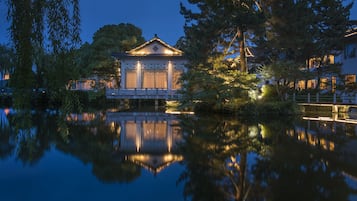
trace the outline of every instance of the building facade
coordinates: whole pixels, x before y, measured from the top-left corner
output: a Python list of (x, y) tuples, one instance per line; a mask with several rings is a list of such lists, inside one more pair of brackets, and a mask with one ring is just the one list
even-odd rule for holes
[(339, 59), (341, 60), (342, 66), (342, 74), (345, 75), (345, 80), (346, 84), (356, 83), (357, 67), (357, 52), (356, 54), (357, 46), (357, 28), (355, 28), (348, 31), (345, 36), (344, 46), (344, 50)]
[[(318, 88), (322, 90), (335, 92), (337, 90), (337, 85), (344, 86), (339, 90), (347, 90), (350, 88), (355, 88), (356, 83), (357, 69), (357, 57), (356, 53), (357, 45), (357, 28), (347, 31), (343, 41), (344, 47), (343, 51), (338, 52), (334, 55), (329, 55), (324, 57), (322, 63), (327, 64), (341, 64), (341, 70), (340, 72), (342, 76), (339, 76), (338, 69), (334, 74), (333, 69), (325, 70), (326, 67), (319, 64), (321, 63), (320, 58), (318, 59), (313, 58), (308, 61), (306, 65), (309, 71), (316, 74), (320, 74), (319, 78), (315, 77), (307, 80), (299, 80), (297, 84), (297, 89), (301, 90), (306, 89), (313, 89)], [(318, 69), (321, 68), (322, 70)], [(320, 73), (317, 72), (320, 71)]]
[(178, 91), (181, 87), (179, 80), (182, 74), (185, 70), (186, 61), (182, 51), (167, 44), (155, 35), (155, 37), (141, 45), (133, 49), (122, 54), (113, 54), (114, 57), (120, 61), (120, 86), (116, 89), (108, 89), (107, 87), (106, 94), (107, 98), (112, 99), (178, 99)]

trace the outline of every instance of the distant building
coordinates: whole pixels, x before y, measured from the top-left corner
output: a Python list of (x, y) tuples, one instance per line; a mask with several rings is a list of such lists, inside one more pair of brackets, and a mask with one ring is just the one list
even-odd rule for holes
[(107, 98), (112, 99), (173, 99), (177, 98), (178, 94), (177, 92), (181, 87), (179, 80), (182, 74), (185, 70), (186, 61), (182, 51), (167, 44), (155, 35), (155, 37), (141, 45), (129, 51), (122, 53), (113, 54), (113, 56), (119, 60), (120, 64), (120, 85), (118, 89), (107, 89), (106, 94)]
[(109, 77), (105, 79), (103, 77), (96, 75), (94, 75), (87, 78), (83, 78), (78, 80), (71, 80), (69, 83), (69, 89), (73, 91), (95, 91), (99, 89), (108, 88), (117, 88), (117, 82), (114, 77)]
[[(335, 91), (338, 84), (344, 86), (344, 88), (348, 88), (350, 86), (356, 85), (357, 65), (357, 57), (356, 53), (357, 45), (357, 29), (355, 28), (347, 31), (343, 41), (344, 46), (344, 50), (337, 52), (333, 55), (328, 55), (323, 58), (323, 64), (341, 64), (341, 73), (342, 77), (335, 73), (325, 73), (324, 70), (321, 70), (320, 80), (319, 82), (317, 78), (313, 78), (308, 80), (302, 80), (298, 81), (297, 85), (297, 89), (313, 89), (318, 87), (321, 90), (331, 91)], [(307, 63), (308, 68), (306, 69), (312, 72), (317, 72), (319, 68), (325, 68), (325, 66), (320, 66), (319, 64), (320, 60), (315, 58), (310, 58)]]
[(356, 83), (357, 67), (357, 51), (356, 53), (357, 47), (357, 28), (355, 28), (348, 31), (345, 36), (344, 46), (344, 50), (339, 59), (341, 60), (342, 66), (342, 74), (345, 75), (345, 80), (346, 84), (351, 83)]

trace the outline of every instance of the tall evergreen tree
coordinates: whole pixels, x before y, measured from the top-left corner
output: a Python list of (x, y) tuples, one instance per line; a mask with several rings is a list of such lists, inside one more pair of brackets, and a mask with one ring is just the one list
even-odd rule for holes
[[(309, 79), (315, 76), (320, 77), (324, 70), (330, 73), (338, 73), (338, 65), (329, 66), (328, 59), (326, 59), (328, 55), (334, 55), (340, 51), (342, 47), (342, 43), (345, 33), (348, 28), (349, 15), (352, 3), (344, 6), (344, 0), (288, 0), (284, 1), (274, 0), (266, 0), (264, 4), (264, 9), (267, 14), (268, 18), (265, 29), (266, 31), (264, 35), (261, 35), (263, 39), (259, 45), (263, 49), (265, 49), (266, 64), (270, 64), (274, 65), (274, 63), (283, 64), (296, 63), (295, 67), (299, 69), (306, 67), (305, 73), (304, 77), (292, 77), (287, 73), (285, 77), (287, 82), (295, 82), (300, 79)], [(317, 68), (317, 74), (310, 74), (310, 70), (312, 62), (308, 62), (312, 58), (319, 62), (317, 67), (324, 66), (327, 68)], [(280, 72), (276, 72), (282, 76)]]
[(9, 47), (5, 45), (0, 44), (0, 72), (3, 73), (8, 73), (12, 71), (14, 66), (14, 60), (15, 56), (12, 48)]
[(314, 6), (316, 21), (315, 26), (314, 39), (315, 43), (314, 44), (315, 50), (312, 56), (316, 61), (316, 66), (317, 88), (320, 89), (321, 77), (325, 74), (329, 74), (339, 76), (341, 64), (337, 64), (329, 60), (329, 55), (335, 55), (339, 53), (343, 50), (343, 43), (344, 37), (349, 26), (349, 20), (350, 10), (352, 7), (352, 3), (345, 6), (343, 4), (343, 0), (317, 0)]
[(245, 36), (264, 22), (264, 16), (258, 1), (244, 0), (246, 1), (218, 0), (214, 1), (202, 0), (191, 0), (190, 3), (198, 7), (199, 11), (195, 13), (181, 4), (181, 12), (184, 16), (186, 20), (185, 31), (187, 37), (178, 44), (184, 47), (183, 49), (189, 61), (189, 71), (183, 77), (183, 84), (184, 94), (183, 103), (191, 104), (193, 100), (200, 100), (204, 103), (211, 109), (221, 109), (227, 107), (235, 106), (249, 101), (248, 92), (256, 87), (256, 79), (254, 75), (247, 75), (248, 69), (246, 62), (246, 46)]
[(240, 61), (240, 65), (239, 65), (241, 72), (247, 72), (248, 68), (246, 62), (246, 43), (245, 38), (248, 31), (255, 30), (258, 26), (262, 25), (265, 19), (261, 8), (260, 1), (248, 0), (241, 1), (227, 0), (218, 0), (214, 1), (202, 0), (189, 0), (191, 4), (196, 5), (199, 9), (198, 13), (191, 11), (181, 4), (181, 12), (184, 16), (186, 20), (185, 31), (190, 50), (187, 54), (192, 55), (191, 61), (199, 61), (200, 59), (207, 62), (207, 56), (221, 54), (225, 56), (232, 55), (239, 55)]

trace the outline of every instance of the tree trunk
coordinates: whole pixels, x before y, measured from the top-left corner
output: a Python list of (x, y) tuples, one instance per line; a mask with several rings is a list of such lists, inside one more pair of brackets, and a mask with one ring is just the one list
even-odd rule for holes
[(245, 49), (245, 43), (244, 32), (242, 28), (239, 28), (238, 33), (239, 48), (240, 56), (240, 68), (241, 72), (248, 72), (246, 56)]
[(246, 175), (247, 157), (247, 152), (242, 152), (240, 155), (240, 160), (239, 164), (240, 168), (239, 188), (239, 197), (237, 197), (237, 201), (243, 201), (243, 200), (245, 196), (246, 191), (245, 186)]

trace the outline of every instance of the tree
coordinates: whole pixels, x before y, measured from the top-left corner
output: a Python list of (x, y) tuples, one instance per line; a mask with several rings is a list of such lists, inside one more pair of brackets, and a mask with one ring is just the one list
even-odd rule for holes
[[(183, 78), (183, 88), (186, 95), (184, 102), (192, 102), (192, 100), (199, 100), (208, 103), (209, 107), (219, 109), (224, 108), (228, 103), (230, 104), (239, 102), (243, 103), (250, 100), (246, 92), (256, 86), (256, 78), (252, 75), (247, 75), (248, 69), (246, 62), (246, 43), (245, 38), (248, 31), (252, 31), (264, 23), (264, 17), (258, 1), (217, 1), (193, 0), (189, 3), (198, 6), (199, 12), (195, 13), (185, 7), (181, 3), (181, 12), (184, 16), (186, 20), (185, 30), (186, 38), (179, 41), (178, 45), (183, 46), (183, 49), (189, 61), (189, 69), (187, 73)], [(236, 72), (239, 68), (240, 73)]]
[(113, 64), (112, 53), (117, 52), (125, 52), (138, 45), (146, 41), (143, 37), (141, 29), (131, 24), (122, 23), (117, 25), (106, 25), (102, 27), (96, 32), (94, 34), (93, 38), (93, 42), (91, 46), (93, 53), (93, 58), (90, 63), (91, 68), (95, 71), (100, 74), (113, 74)]
[[(194, 13), (182, 5), (181, 6), (181, 12), (184, 16), (186, 20), (185, 31), (190, 45), (207, 47), (205, 49), (210, 55), (218, 53), (223, 53), (225, 56), (230, 55), (237, 55), (237, 51), (240, 58), (240, 69), (243, 73), (248, 71), (246, 60), (246, 47), (245, 34), (249, 31), (253, 31), (263, 24), (265, 20), (259, 1), (250, 0), (238, 1), (205, 1), (207, 0), (195, 1), (191, 0), (190, 4), (196, 4), (200, 11), (199, 13)], [(202, 39), (207, 41), (200, 42)]]
[(344, 37), (349, 26), (349, 20), (350, 10), (352, 7), (352, 3), (344, 6), (342, 0), (317, 0), (316, 5), (313, 7), (316, 11), (316, 18), (317, 22), (315, 24), (317, 30), (315, 37), (315, 46), (316, 50), (314, 53), (313, 58), (316, 58), (317, 62), (317, 69), (316, 73), (317, 81), (317, 88), (319, 89), (321, 81), (321, 76), (328, 74), (331, 74), (337, 76), (340, 74), (340, 64), (335, 64), (329, 60), (329, 56), (337, 54), (343, 50), (343, 43)]
[(1, 45), (0, 43), (0, 72), (11, 72), (13, 69), (14, 65), (14, 61), (15, 55), (13, 49), (5, 45)]
[[(336, 55), (341, 49), (342, 41), (348, 26), (348, 18), (352, 3), (344, 6), (342, 0), (301, 0), (297, 1), (293, 0), (282, 1), (276, 0), (266, 0), (263, 8), (268, 16), (264, 34), (261, 37), (259, 47), (264, 50), (267, 64), (276, 65), (273, 63), (293, 63), (298, 64), (292, 66), (298, 71), (304, 67), (308, 70), (305, 71), (305, 77), (317, 76), (319, 81), (325, 69), (325, 73), (330, 73), (338, 74), (339, 70), (337, 64), (331, 68), (318, 68), (321, 67), (326, 67), (330, 64), (327, 58), (330, 55)], [(311, 66), (310, 59), (314, 59), (319, 64), (314, 67), (318, 67), (315, 74), (309, 74)], [(304, 77), (298, 77), (294, 80), (288, 79), (289, 73), (281, 76), (285, 76), (287, 80), (294, 81), (304, 79)], [(281, 72), (277, 67), (276, 70)]]
[[(39, 57), (35, 57), (37, 53), (47, 51), (54, 55), (54, 59), (56, 64), (56, 70), (61, 71), (62, 67), (70, 65), (70, 63), (59, 62), (64, 58), (61, 56), (65, 55), (78, 45), (80, 41), (79, 34), (80, 19), (79, 16), (79, 0), (26, 0), (22, 1), (12, 0), (7, 0), (8, 12), (8, 19), (10, 23), (10, 30), (12, 42), (16, 53), (15, 68), (11, 83), (14, 89), (14, 106), (21, 108), (30, 107), (29, 102), (32, 90), (35, 86), (34, 80), (34, 74), (32, 69), (35, 62)], [(38, 68), (43, 68), (44, 66), (39, 65)], [(70, 61), (69, 57), (66, 61)], [(44, 47), (49, 47), (48, 49)]]
[(102, 78), (115, 77), (119, 83), (118, 72), (118, 66), (115, 60), (113, 59), (112, 54), (116, 52), (124, 52), (129, 50), (145, 41), (145, 39), (143, 38), (141, 29), (131, 24), (122, 23), (117, 25), (106, 25), (102, 27), (94, 33), (93, 40), (92, 44), (87, 43), (83, 44), (81, 48), (77, 51), (76, 56), (76, 64), (79, 69), (85, 69), (81, 75), (83, 77), (95, 74), (100, 76)]
[[(270, 53), (268, 55), (272, 63), (273, 62), (279, 59), (290, 60), (303, 65), (307, 59), (311, 56), (313, 45), (313, 25), (315, 21), (313, 10), (312, 11), (310, 0), (297, 0), (299, 1), (291, 0), (284, 1), (274, 0), (267, 0), (264, 5), (264, 9), (268, 16), (265, 29), (266, 31), (264, 35), (265, 41), (268, 48)], [(263, 46), (265, 44), (258, 44)]]
[(291, 87), (290, 85), (291, 83), (295, 83), (298, 79), (300, 79), (304, 76), (306, 77), (307, 75), (299, 69), (300, 65), (292, 61), (279, 61), (275, 62), (260, 68), (258, 73), (266, 80), (270, 80), (268, 79), (274, 78), (275, 83), (271, 83), (274, 88), (276, 93), (270, 94), (268, 94), (266, 90), (268, 86), (263, 87), (263, 96), (264, 100), (270, 100), (272, 97), (274, 101), (275, 100), (284, 101), (285, 99), (285, 94), (288, 93)]

